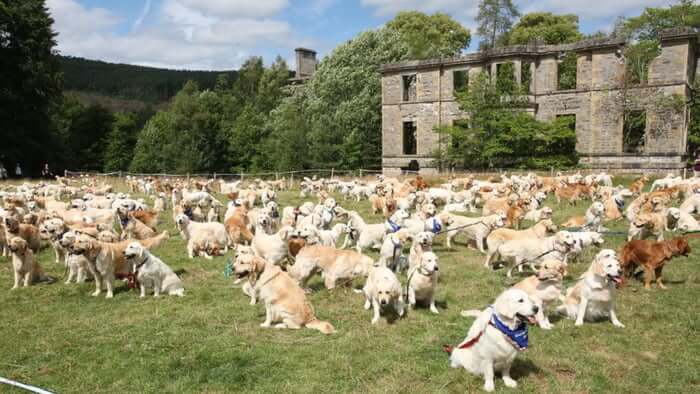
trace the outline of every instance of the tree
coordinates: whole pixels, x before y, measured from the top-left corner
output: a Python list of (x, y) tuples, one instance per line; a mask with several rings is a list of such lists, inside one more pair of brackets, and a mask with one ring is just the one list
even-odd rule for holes
[(694, 0), (679, 0), (678, 3), (667, 8), (646, 8), (641, 15), (623, 20), (619, 33), (631, 38), (642, 41), (647, 40), (657, 40), (660, 32), (664, 29), (680, 27), (684, 26), (698, 28), (700, 27), (700, 5), (696, 5)]
[(52, 111), (51, 121), (54, 128), (53, 138), (55, 151), (59, 156), (56, 160), (58, 167), (97, 171), (102, 171), (107, 136), (112, 128), (113, 117), (110, 111), (99, 105), (83, 105), (75, 95), (66, 95), (57, 103)]
[(487, 76), (481, 73), (472, 84), (469, 90), (458, 94), (457, 99), (460, 108), (469, 115), (467, 120), (457, 122), (453, 127), (441, 127), (436, 131), (447, 136), (450, 143), (442, 147), (434, 154), (441, 166), (467, 168), (531, 168), (568, 167), (576, 164), (577, 158), (575, 150), (576, 136), (567, 120), (558, 120), (549, 123), (537, 121), (529, 114), (518, 109), (526, 102), (520, 96), (511, 96), (495, 83), (490, 82)]
[(57, 159), (53, 153), (56, 142), (50, 128), (50, 110), (52, 103), (61, 96), (61, 76), (53, 51), (56, 35), (52, 29), (53, 21), (50, 17), (44, 0), (2, 0), (0, 4), (0, 134), (0, 159), (13, 168), (16, 162), (21, 162), (25, 174), (38, 174), (43, 163)]
[[(378, 70), (381, 65), (409, 58), (408, 47), (401, 34), (394, 29), (382, 28), (361, 33), (354, 39), (338, 46), (321, 62), (313, 79), (309, 84), (308, 115), (311, 121), (309, 136), (311, 143), (309, 151), (310, 160), (313, 166), (350, 168), (348, 163), (364, 167), (379, 167), (381, 162), (381, 78)], [(362, 142), (359, 148), (356, 146), (351, 150), (356, 152), (357, 158), (342, 158), (350, 145), (358, 144), (346, 141), (351, 138)]]
[(630, 42), (625, 51), (625, 57), (627, 61), (627, 84), (641, 84), (646, 83), (649, 63), (660, 53), (659, 42), (659, 34), (664, 29), (680, 27), (687, 27), (700, 28), (700, 6), (689, 0), (680, 0), (678, 3), (667, 8), (645, 8), (644, 12), (639, 16), (626, 19), (620, 18), (616, 23), (615, 34), (627, 38)]
[(420, 59), (460, 55), (461, 51), (469, 46), (471, 39), (470, 31), (446, 14), (440, 13), (429, 15), (415, 11), (405, 11), (399, 13), (394, 19), (387, 23), (387, 27), (398, 31), (408, 46), (409, 56), (414, 59)]
[(139, 130), (137, 115), (133, 113), (119, 112), (114, 114), (114, 121), (112, 125), (112, 129), (107, 138), (107, 143), (104, 160), (104, 170), (108, 172), (127, 170), (132, 160), (134, 148)]
[(511, 0), (481, 0), (479, 7), (479, 11), (476, 20), (479, 24), (477, 32), (479, 36), (483, 38), (480, 44), (480, 49), (489, 49), (495, 47), (500, 36), (509, 31), (515, 19), (519, 16), (519, 12)]
[(534, 12), (523, 15), (507, 35), (506, 45), (520, 45), (542, 40), (541, 41), (545, 44), (553, 45), (573, 42), (581, 40), (583, 37), (579, 31), (578, 22), (578, 16), (571, 14), (558, 15), (547, 12)]
[(134, 152), (134, 157), (129, 170), (141, 172), (155, 172), (175, 171), (180, 173), (205, 172), (214, 172), (222, 169), (227, 145), (221, 130), (221, 120), (225, 109), (218, 93), (211, 91), (200, 91), (197, 84), (189, 81), (174, 98), (167, 110), (159, 111), (146, 125), (139, 135)]

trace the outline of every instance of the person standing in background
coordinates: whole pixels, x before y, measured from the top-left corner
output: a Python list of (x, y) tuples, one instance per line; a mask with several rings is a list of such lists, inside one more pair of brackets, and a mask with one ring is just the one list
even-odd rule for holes
[(3, 163), (0, 163), (0, 180), (4, 180), (8, 178), (8, 174), (6, 169)]
[(22, 172), (19, 161), (16, 165), (15, 172), (16, 177), (18, 178), (22, 178)]
[(699, 177), (700, 175), (700, 149), (696, 151), (694, 167), (693, 166), (694, 173), (694, 177)]
[(49, 178), (51, 177), (51, 173), (49, 168), (49, 164), (47, 163), (46, 162), (42, 170), (42, 174), (41, 172), (43, 178)]

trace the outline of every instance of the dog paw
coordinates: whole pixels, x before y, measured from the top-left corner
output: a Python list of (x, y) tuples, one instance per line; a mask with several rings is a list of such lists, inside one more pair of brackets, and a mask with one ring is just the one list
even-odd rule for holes
[(261, 323), (260, 326), (260, 327), (264, 328), (268, 328), (272, 325), (269, 323), (263, 322), (265, 323)]
[(579, 327), (583, 325), (583, 321), (576, 321), (575, 324), (576, 327)]
[(504, 385), (510, 388), (516, 388), (518, 384), (517, 383), (516, 381), (509, 377), (504, 377), (503, 379)]
[(113, 298), (113, 294), (111, 293), (107, 293), (106, 297), (105, 298), (109, 299)]
[(431, 305), (430, 310), (433, 314), (439, 314), (439, 313), (438, 309), (434, 306), (432, 306)]
[(625, 325), (620, 322), (615, 322), (612, 324), (616, 327), (621, 328), (625, 328)]
[(91, 296), (95, 297), (100, 295), (100, 292), (98, 291), (94, 291), (96, 292), (91, 293)]
[(488, 392), (493, 392), (495, 388), (495, 386), (493, 382), (488, 382), (484, 384), (484, 390)]
[(379, 319), (372, 319), (371, 322), (371, 324), (375, 325), (376, 324), (379, 322)]

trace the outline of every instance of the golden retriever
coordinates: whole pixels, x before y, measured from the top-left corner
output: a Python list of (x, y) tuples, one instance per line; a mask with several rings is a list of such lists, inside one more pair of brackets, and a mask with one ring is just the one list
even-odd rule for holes
[(404, 303), (401, 285), (393, 271), (386, 267), (378, 266), (370, 270), (366, 283), (362, 290), (366, 298), (364, 308), (368, 310), (373, 307), (373, 317), (371, 321), (372, 324), (378, 324), (382, 308), (392, 305), (400, 317), (404, 315)]
[(597, 254), (588, 270), (581, 277), (574, 287), (568, 289), (563, 305), (558, 307), (558, 312), (570, 318), (575, 320), (575, 326), (583, 325), (584, 320), (597, 320), (607, 316), (615, 327), (624, 328), (623, 324), (618, 320), (615, 310), (615, 300), (616, 286), (622, 282), (622, 271), (615, 252), (609, 249), (605, 249)]
[(27, 241), (20, 237), (14, 237), (10, 239), (8, 247), (12, 255), (12, 262), (14, 274), (14, 284), (12, 289), (17, 289), (23, 280), (23, 287), (28, 287), (30, 284), (47, 279), (40, 265), (36, 259)]
[(523, 290), (511, 288), (500, 294), (491, 306), (482, 311), (463, 311), (462, 316), (473, 316), (477, 318), (471, 326), (465, 339), (456, 347), (446, 346), (445, 350), (450, 354), (450, 367), (455, 368), (464, 368), (467, 372), (484, 377), (484, 391), (491, 392), (495, 390), (494, 372), (500, 372), (504, 383), (507, 387), (515, 388), (517, 383), (510, 375), (511, 366), (518, 353), (526, 349), (528, 345), (528, 324), (536, 324), (535, 316), (540, 310)]
[(271, 327), (274, 323), (276, 328), (284, 328), (297, 329), (304, 327), (315, 329), (325, 334), (331, 334), (336, 331), (330, 323), (318, 320), (310, 303), (307, 299), (303, 290), (290, 276), (279, 267), (269, 263), (257, 256), (250, 254), (241, 254), (236, 259), (234, 266), (235, 276), (240, 279), (247, 278), (254, 291), (258, 293), (261, 300), (265, 303), (266, 313), (266, 318), (260, 327)]
[(560, 300), (562, 293), (562, 282), (563, 278), (566, 274), (566, 263), (553, 259), (546, 259), (540, 265), (536, 274), (524, 279), (512, 287), (521, 290), (527, 293), (530, 298), (535, 304), (539, 310), (536, 316), (539, 326), (543, 329), (548, 330), (554, 328), (550, 322), (547, 313), (547, 307), (556, 301)]
[(373, 264), (372, 258), (355, 251), (338, 249), (334, 247), (317, 244), (303, 247), (297, 255), (295, 263), (288, 270), (290, 277), (294, 278), (302, 287), (306, 287), (309, 278), (321, 270), (322, 272), (326, 289), (333, 289), (341, 282), (349, 283), (354, 279), (361, 276), (367, 276)]

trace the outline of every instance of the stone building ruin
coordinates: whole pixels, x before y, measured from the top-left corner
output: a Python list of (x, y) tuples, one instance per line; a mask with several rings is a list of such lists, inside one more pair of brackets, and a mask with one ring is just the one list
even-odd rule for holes
[[(631, 170), (645, 169), (671, 171), (685, 167), (687, 134), (690, 115), (686, 103), (690, 96), (698, 65), (697, 50), (698, 33), (691, 29), (680, 28), (663, 31), (660, 38), (660, 54), (648, 65), (648, 76), (645, 83), (633, 85), (626, 82), (625, 40), (612, 38), (582, 41), (573, 44), (512, 46), (451, 58), (411, 61), (385, 65), (381, 68), (382, 80), (382, 123), (383, 169), (386, 174), (396, 174), (408, 169), (419, 169), (424, 175), (438, 171), (431, 156), (440, 146), (435, 126), (451, 125), (468, 117), (459, 109), (453, 93), (456, 87), (468, 86), (482, 71), (494, 79), (501, 64), (512, 62), (516, 84), (529, 83), (528, 110), (539, 120), (550, 121), (559, 116), (572, 116), (577, 138), (576, 148), (580, 156), (580, 164), (593, 168)], [(559, 64), (567, 53), (575, 54), (576, 66), (575, 87), (560, 90), (558, 73)], [(630, 113), (642, 121), (632, 128), (624, 122)]]

